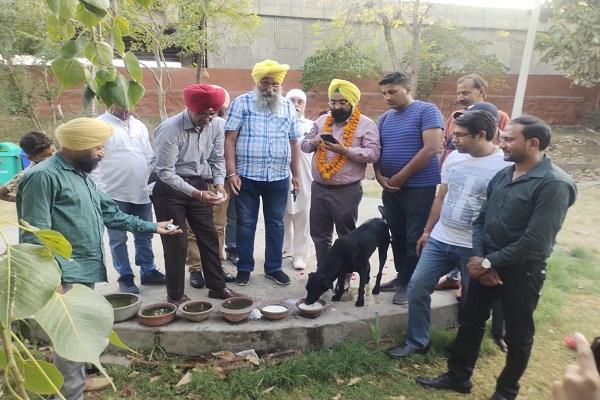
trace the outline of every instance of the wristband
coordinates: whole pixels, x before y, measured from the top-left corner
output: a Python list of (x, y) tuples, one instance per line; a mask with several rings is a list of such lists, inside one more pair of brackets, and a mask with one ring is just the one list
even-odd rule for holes
[(237, 175), (237, 173), (233, 173), (231, 174), (227, 175), (226, 174), (225, 179), (228, 179), (229, 178)]

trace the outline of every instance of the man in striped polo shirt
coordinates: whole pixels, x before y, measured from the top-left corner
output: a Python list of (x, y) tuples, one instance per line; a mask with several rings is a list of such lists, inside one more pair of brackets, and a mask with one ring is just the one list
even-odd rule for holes
[(433, 104), (412, 99), (409, 79), (404, 73), (396, 72), (386, 75), (379, 83), (380, 89), (390, 109), (382, 115), (379, 121), (379, 129), (381, 141), (381, 156), (375, 167), (376, 178), (384, 190), (382, 196), (386, 217), (391, 233), (395, 268), (397, 272), (396, 278), (382, 285), (381, 291), (396, 291), (393, 300), (394, 304), (403, 305), (407, 303), (406, 288), (418, 261), (416, 250), (416, 243), (423, 231), (435, 194), (436, 186), (440, 181), (440, 167), (438, 155), (442, 139), (443, 119), (439, 109)]

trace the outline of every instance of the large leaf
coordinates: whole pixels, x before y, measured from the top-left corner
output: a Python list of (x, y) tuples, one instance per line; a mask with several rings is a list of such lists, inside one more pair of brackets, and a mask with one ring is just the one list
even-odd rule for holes
[(89, 3), (90, 2), (81, 1), (80, 4), (81, 4), (89, 11), (99, 18), (103, 18), (107, 15), (107, 11), (106, 9), (97, 7)]
[[(63, 385), (64, 379), (62, 375), (55, 365), (52, 364), (45, 361), (37, 360), (37, 365), (31, 360), (27, 360), (23, 361), (17, 361), (17, 364), (25, 380), (25, 386), (27, 390), (33, 393), (43, 395), (56, 393), (52, 385), (59, 390)], [(47, 380), (49, 379), (52, 383), (52, 384)]]
[(130, 33), (129, 21), (122, 16), (117, 16), (114, 20), (114, 24), (119, 27), (120, 31), (121, 31), (122, 35), (129, 35)]
[(121, 31), (118, 25), (114, 24), (112, 30), (114, 42), (114, 47), (117, 52), (122, 56), (125, 52), (125, 43), (124, 43)]
[(148, 8), (153, 4), (154, 0), (135, 0), (135, 2), (143, 7)]
[(62, 41), (71, 39), (76, 33), (75, 28), (70, 21), (64, 21), (57, 17), (53, 15), (48, 15), (46, 18), (46, 25), (48, 34), (51, 39), (57, 41)]
[(135, 81), (139, 82), (143, 82), (143, 75), (142, 71), (140, 67), (139, 61), (133, 52), (130, 51), (125, 54), (124, 61), (126, 68), (128, 72)]
[[(111, 66), (106, 66), (99, 68), (96, 72), (96, 81), (97, 85), (96, 87), (104, 85), (106, 82), (113, 81), (117, 78), (117, 71), (114, 66), (110, 65)], [(96, 89), (95, 91), (97, 94), (98, 92)]]
[(75, 59), (66, 59), (62, 57), (58, 57), (52, 61), (51, 68), (53, 73), (60, 83), (66, 87), (71, 87), (76, 86), (84, 82), (86, 78), (85, 68), (82, 63)]
[(72, 289), (63, 295), (55, 293), (43, 309), (36, 313), (35, 318), (42, 328), (48, 335), (53, 345), (54, 351), (61, 356), (69, 360), (94, 364), (102, 373), (108, 377), (99, 360), (100, 355), (109, 343), (109, 338), (112, 332), (114, 317), (113, 308), (105, 298), (86, 286), (75, 284)]
[(96, 96), (96, 94), (87, 84), (84, 89), (84, 92), (82, 105), (84, 110), (88, 110), (87, 109), (89, 105)]
[(140, 356), (140, 354), (126, 345), (120, 338), (117, 333), (113, 330), (109, 339), (110, 344), (111, 344), (116, 347), (129, 352), (136, 354), (136, 355)]
[(104, 42), (93, 42), (84, 47), (83, 53), (88, 60), (94, 64), (102, 66), (112, 65), (113, 55), (113, 49), (108, 43)]
[(76, 13), (75, 18), (84, 25), (88, 28), (90, 28), (95, 26), (102, 20), (93, 13), (87, 10), (82, 4), (78, 4), (76, 9)]
[(50, 251), (43, 246), (31, 244), (20, 244), (18, 245), (9, 245), (7, 253), (0, 259), (0, 319), (6, 327), (11, 325), (7, 322), (32, 316), (45, 306), (52, 297), (54, 292), (60, 284), (61, 271)]
[(31, 225), (22, 219), (20, 223), (24, 226), (53, 253), (67, 259), (71, 258), (72, 252), (72, 248), (71, 244), (60, 232), (47, 229), (40, 229)]
[(47, 3), (51, 11), (62, 20), (67, 20), (71, 18), (75, 15), (76, 9), (78, 2), (77, 0), (46, 0)]
[(127, 80), (124, 76), (118, 75), (117, 79), (113, 82), (108, 82), (104, 85), (102, 87), (100, 91), (100, 95), (105, 102), (109, 101), (112, 104), (117, 104), (127, 108), (133, 108), (143, 96), (144, 92), (144, 87), (140, 84), (136, 82)]
[(62, 57), (66, 59), (70, 59), (76, 56), (77, 56), (81, 49), (81, 41), (77, 40), (70, 40), (65, 43), (61, 49), (61, 53)]
[(110, 3), (109, 0), (79, 0), (83, 3), (85, 3), (94, 7), (97, 8), (106, 10), (110, 7)]

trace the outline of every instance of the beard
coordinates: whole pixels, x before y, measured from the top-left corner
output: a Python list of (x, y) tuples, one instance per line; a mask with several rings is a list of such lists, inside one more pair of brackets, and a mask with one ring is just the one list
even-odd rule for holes
[(102, 158), (93, 158), (88, 154), (85, 155), (83, 155), (75, 160), (73, 162), (75, 168), (83, 172), (88, 173), (92, 172), (98, 165)]
[(353, 111), (352, 107), (350, 110), (336, 109), (331, 109), (331, 114), (334, 121), (334, 122), (339, 123), (346, 121), (351, 115)]
[(275, 90), (275, 93), (271, 93), (261, 90), (258, 86), (255, 90), (256, 96), (256, 106), (257, 110), (262, 112), (269, 111), (273, 113), (277, 113), (281, 110), (283, 103), (282, 90), (281, 86)]

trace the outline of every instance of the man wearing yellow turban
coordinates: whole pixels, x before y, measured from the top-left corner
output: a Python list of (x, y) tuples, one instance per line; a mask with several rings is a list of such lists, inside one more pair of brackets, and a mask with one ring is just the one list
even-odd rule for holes
[[(56, 131), (56, 138), (62, 148), (58, 153), (29, 169), (20, 184), (17, 194), (17, 211), (19, 220), (24, 220), (38, 228), (55, 230), (63, 234), (72, 245), (73, 255), (71, 259), (55, 256), (62, 272), (61, 278), (63, 290), (67, 291), (75, 284), (81, 284), (93, 288), (96, 282), (107, 282), (106, 268), (104, 262), (102, 240), (105, 226), (112, 229), (136, 232), (154, 232), (162, 234), (178, 234), (181, 230), (167, 230), (166, 226), (170, 221), (154, 223), (123, 213), (114, 201), (103, 192), (99, 191), (88, 175), (97, 165), (104, 156), (104, 144), (112, 134), (112, 126), (105, 122), (89, 118), (78, 118), (61, 125)], [(85, 386), (85, 371), (84, 364), (70, 361), (55, 355), (55, 364), (64, 377), (64, 384), (61, 392), (66, 399), (76, 399), (83, 398), (82, 393)], [(38, 243), (34, 236), (21, 230), (20, 242)]]
[(256, 84), (256, 89), (240, 96), (233, 101), (230, 107), (225, 128), (225, 143), (226, 179), (232, 193), (236, 196), (237, 228), (238, 273), (236, 279), (237, 285), (248, 285), (254, 266), (253, 250), (260, 202), (262, 198), (265, 221), (266, 246), (264, 267), (266, 276), (281, 285), (288, 285), (291, 281), (282, 269), (282, 255), (284, 231), (284, 217), (290, 183), (290, 169), (292, 174), (291, 185), (296, 192), (299, 187), (299, 150), (297, 141), (301, 134), (297, 113), (292, 103), (283, 97), (281, 85), (290, 66), (280, 64), (272, 60), (264, 60), (253, 67), (252, 76)]
[(326, 267), (322, 263), (332, 244), (332, 236), (334, 225), (340, 237), (355, 229), (358, 215), (358, 206), (362, 196), (361, 181), (364, 177), (367, 164), (378, 162), (380, 151), (379, 133), (375, 123), (369, 118), (361, 114), (357, 105), (360, 99), (360, 91), (357, 86), (349, 81), (333, 79), (328, 90), (330, 112), (318, 118), (315, 122), (312, 129), (304, 138), (301, 144), (302, 151), (309, 153), (315, 152), (312, 162), (312, 172), (313, 180), (311, 194), (310, 225), (310, 234), (315, 246), (318, 268)]

